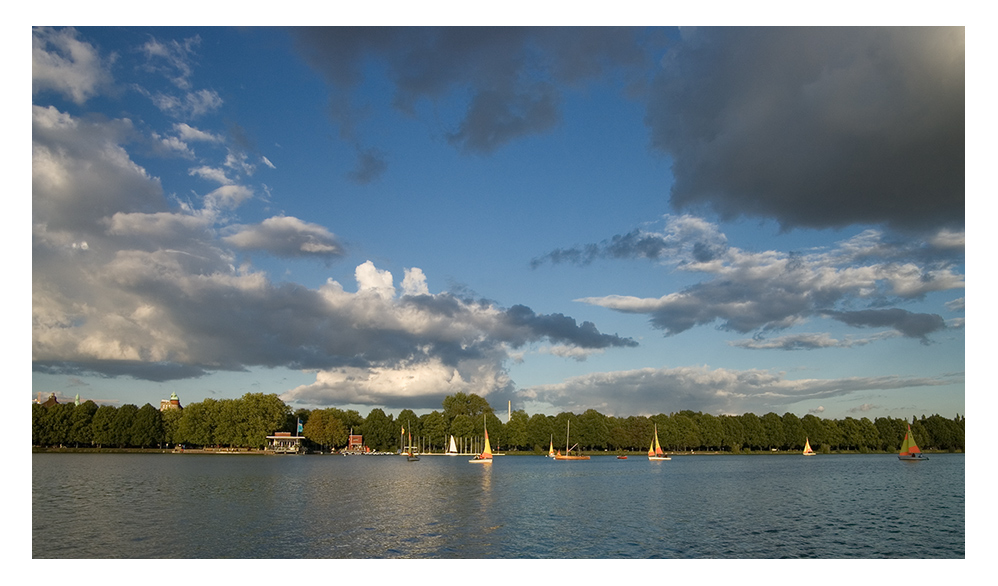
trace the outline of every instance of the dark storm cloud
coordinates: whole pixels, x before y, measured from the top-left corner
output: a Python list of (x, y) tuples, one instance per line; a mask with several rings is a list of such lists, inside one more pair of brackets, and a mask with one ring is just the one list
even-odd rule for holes
[(896, 308), (890, 309), (876, 309), (842, 312), (832, 311), (824, 312), (825, 315), (854, 327), (892, 327), (906, 337), (917, 338), (927, 342), (926, 335), (946, 328), (946, 324), (942, 317), (936, 314), (916, 313)]
[(531, 339), (546, 338), (555, 343), (565, 343), (584, 348), (633, 347), (639, 345), (633, 339), (600, 333), (594, 324), (588, 321), (578, 325), (575, 319), (561, 314), (554, 314), (538, 315), (528, 307), (521, 305), (515, 305), (505, 312), (510, 325), (527, 328), (531, 333)]
[(673, 156), (672, 205), (678, 209), (710, 208), (724, 217), (752, 216), (774, 218), (785, 228), (804, 227), (825, 228), (860, 223), (885, 224), (898, 229), (920, 229), (963, 224), (965, 205), (964, 28), (736, 28), (684, 30), (683, 38), (662, 60), (663, 71), (653, 84), (647, 117), (654, 145)]
[(378, 178), (386, 171), (388, 166), (383, 153), (375, 149), (358, 150), (358, 159), (355, 169), (348, 174), (349, 179), (360, 185), (365, 185), (374, 181)]
[(394, 106), (403, 112), (414, 115), (416, 104), (422, 100), (435, 100), (456, 91), (466, 91), (470, 99), (463, 119), (454, 122), (451, 130), (445, 133), (452, 144), (465, 152), (488, 153), (517, 138), (546, 131), (558, 123), (562, 89), (605, 75), (619, 66), (629, 67), (644, 64), (647, 46), (641, 47), (642, 29), (598, 27), (586, 28), (454, 27), (433, 28), (415, 27), (330, 27), (292, 29), (301, 53), (312, 67), (321, 72), (334, 86), (330, 107), (345, 137), (354, 138), (359, 107), (351, 102), (353, 92), (364, 78), (363, 66), (368, 58), (384, 62), (395, 89)]
[[(209, 373), (198, 366), (165, 362), (149, 362), (120, 360), (118, 361), (70, 362), (54, 361), (33, 361), (32, 366), (33, 371), (48, 374), (71, 375), (94, 375), (109, 378), (125, 376), (137, 379), (158, 382), (197, 378)], [(245, 370), (239, 367), (234, 370)]]

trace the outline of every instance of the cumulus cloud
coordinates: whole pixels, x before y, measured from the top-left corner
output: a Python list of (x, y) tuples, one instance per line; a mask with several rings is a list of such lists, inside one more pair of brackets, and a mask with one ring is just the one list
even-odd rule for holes
[(62, 94), (77, 104), (82, 104), (113, 82), (109, 69), (114, 57), (102, 58), (97, 48), (79, 38), (77, 31), (72, 28), (57, 30), (47, 27), (32, 28), (32, 93), (51, 90)]
[(667, 405), (671, 411), (688, 410), (719, 414), (765, 413), (769, 411), (782, 412), (803, 401), (811, 401), (876, 390), (884, 391), (951, 384), (951, 380), (939, 378), (885, 376), (881, 377), (859, 377), (836, 379), (788, 379), (784, 374), (758, 370), (737, 370), (701, 367), (649, 368), (625, 371), (596, 373), (570, 378), (561, 383), (528, 387), (518, 393), (523, 400), (549, 403), (560, 410), (579, 412), (592, 408), (610, 415), (653, 415), (658, 413), (648, 406)]
[(238, 249), (264, 251), (279, 257), (302, 257), (335, 258), (342, 256), (343, 248), (336, 237), (325, 227), (288, 216), (278, 216), (269, 218), (258, 224), (249, 226), (243, 225), (231, 226), (226, 229), (233, 233), (222, 238), (224, 242)]
[[(815, 249), (802, 254), (773, 251), (749, 252), (727, 244), (727, 239), (715, 229), (702, 228), (680, 234), (674, 229), (675, 222), (667, 216), (663, 233), (646, 232), (640, 239), (612, 239), (601, 244), (574, 249), (587, 252), (573, 260), (580, 262), (602, 257), (648, 257), (687, 273), (705, 275), (706, 280), (657, 298), (611, 295), (576, 300), (626, 313), (648, 314), (652, 325), (673, 336), (695, 327), (720, 322), (721, 329), (742, 333), (783, 330), (805, 322), (809, 318), (825, 315), (855, 327), (892, 327), (905, 336), (926, 340), (926, 335), (943, 328), (942, 318), (933, 314), (913, 314), (901, 309), (883, 309), (885, 305), (921, 298), (932, 292), (964, 288), (964, 275), (958, 270), (963, 250), (935, 250), (930, 242), (889, 243), (879, 231), (869, 230), (830, 249)], [(828, 340), (798, 338), (782, 340), (790, 346), (817, 348)], [(865, 311), (844, 311), (846, 304), (863, 303), (872, 309)], [(555, 262), (566, 256), (561, 252), (546, 255), (539, 260)], [(756, 343), (742, 343), (743, 347), (767, 347)]]
[(102, 219), (116, 212), (148, 212), (165, 211), (166, 206), (159, 180), (149, 176), (143, 168), (132, 161), (122, 145), (130, 141), (135, 131), (132, 122), (127, 119), (101, 121), (76, 118), (55, 108), (32, 105), (32, 213), (35, 229), (49, 231), (73, 231), (86, 234), (103, 231)]
[(725, 217), (748, 216), (777, 219), (783, 227), (838, 227), (854, 224), (885, 224), (902, 230), (962, 225), (965, 211), (965, 55), (963, 27), (783, 27), (777, 28), (733, 27), (688, 30), (663, 58), (661, 72), (652, 85), (647, 116), (654, 146), (672, 155), (675, 180), (670, 199), (677, 209), (710, 208)]
[(416, 267), (404, 270), (404, 277), (402, 285), (403, 289), (403, 294), (411, 296), (416, 295), (430, 295), (426, 281), (426, 277), (422, 270)]

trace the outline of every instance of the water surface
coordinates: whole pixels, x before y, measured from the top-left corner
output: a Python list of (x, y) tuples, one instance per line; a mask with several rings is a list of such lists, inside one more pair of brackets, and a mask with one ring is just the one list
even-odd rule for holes
[(35, 558), (812, 558), (965, 558), (964, 455), (933, 455), (928, 462), (904, 463), (892, 455), (746, 456), (678, 456), (667, 462), (649, 462), (645, 457), (594, 457), (591, 461), (558, 462), (542, 457), (498, 456), (492, 465), (472, 465), (463, 457), (425, 456), (415, 463), (393, 456), (291, 456), (119, 454), (37, 454), (32, 457), (32, 553)]

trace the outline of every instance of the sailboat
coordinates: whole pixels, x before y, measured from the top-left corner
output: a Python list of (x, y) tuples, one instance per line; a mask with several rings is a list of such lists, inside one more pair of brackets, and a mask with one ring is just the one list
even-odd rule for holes
[(660, 445), (657, 433), (657, 425), (656, 425), (652, 442), (650, 445), (648, 453), (648, 459), (652, 461), (656, 461), (671, 460), (671, 457), (665, 455)]
[(590, 456), (577, 453), (574, 456), (571, 452), (578, 444), (569, 448), (570, 422), (569, 420), (566, 433), (566, 452), (563, 456), (559, 450), (554, 457), (555, 460), (590, 460)]
[(803, 450), (803, 455), (806, 456), (813, 456), (817, 454), (812, 450), (812, 449), (809, 444), (809, 441), (806, 437), (805, 446)]
[(451, 434), (450, 439), (449, 447), (446, 453), (446, 455), (450, 456), (454, 456), (458, 455), (458, 451), (456, 445), (455, 438)]
[(419, 457), (414, 454), (413, 450), (411, 434), (411, 427), (410, 429), (408, 439), (407, 457), (407, 461), (418, 461)]
[(553, 447), (553, 436), (552, 434), (549, 450), (547, 457), (552, 458), (556, 457), (555, 456), (555, 451)]
[(909, 461), (914, 461), (927, 460), (928, 458), (924, 456), (914, 440), (911, 431), (909, 424), (908, 428), (901, 446), (900, 452), (898, 456), (900, 460)]
[(484, 449), (482, 453), (469, 460), (470, 463), (486, 463), (491, 464), (492, 462), (493, 456), (490, 445), (487, 429), (486, 426), (485, 431)]

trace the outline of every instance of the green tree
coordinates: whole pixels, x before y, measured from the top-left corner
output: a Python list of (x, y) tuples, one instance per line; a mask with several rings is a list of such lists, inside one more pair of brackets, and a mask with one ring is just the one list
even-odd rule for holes
[(734, 453), (739, 452), (745, 443), (745, 434), (740, 416), (724, 415), (718, 418), (721, 424), (723, 430), (722, 441), (722, 446)]
[(234, 447), (242, 444), (246, 427), (243, 420), (244, 411), (241, 407), (239, 399), (223, 399), (217, 402), (216, 409), (214, 436), (216, 443), (223, 446)]
[(47, 443), (47, 429), (44, 421), (46, 408), (38, 403), (32, 403), (32, 444), (39, 446), (43, 445)]
[(782, 417), (784, 443), (782, 444), (783, 449), (796, 450), (802, 450), (806, 439), (804, 430), (800, 419), (793, 413), (787, 412)]
[(697, 425), (701, 441), (704, 448), (711, 450), (719, 450), (722, 444), (724, 432), (721, 422), (718, 418), (710, 414), (703, 414), (697, 413), (694, 419)]
[(43, 420), (48, 432), (48, 444), (53, 445), (64, 445), (71, 442), (72, 423), (71, 420), (75, 405), (68, 403), (62, 403), (47, 407)]
[(112, 444), (118, 447), (125, 447), (131, 445), (131, 431), (135, 416), (138, 411), (138, 407), (131, 404), (125, 404), (118, 408), (111, 423), (110, 432), (112, 440)]
[(164, 437), (161, 413), (158, 409), (147, 403), (136, 412), (133, 421), (129, 434), (131, 444), (138, 447), (149, 447), (162, 444)]
[(179, 424), (184, 411), (177, 409), (169, 409), (161, 413), (163, 425), (164, 439), (165, 443), (175, 445), (181, 442), (179, 431)]
[(475, 394), (467, 394), (459, 392), (455, 394), (445, 397), (443, 401), (444, 417), (448, 422), (452, 422), (454, 418), (460, 415), (465, 415), (474, 420), (481, 420), (482, 413), (491, 413), (492, 409), (487, 400)]
[(303, 433), (306, 438), (325, 448), (333, 448), (345, 446), (348, 439), (346, 430), (342, 422), (337, 416), (337, 410), (333, 409), (313, 410), (303, 428)]
[(406, 436), (403, 440), (403, 444), (408, 445), (409, 437), (412, 437), (413, 445), (418, 445), (419, 439), (422, 432), (420, 421), (418, 416), (410, 409), (403, 409), (395, 420), (397, 429), (396, 436), (400, 435), (403, 428), (406, 430)]
[(446, 449), (448, 442), (446, 423), (442, 414), (438, 411), (433, 411), (420, 417), (420, 424), (423, 432), (430, 442), (431, 450), (435, 446), (440, 446)]
[(450, 433), (458, 438), (464, 438), (473, 437), (475, 430), (475, 426), (474, 421), (471, 416), (464, 414), (459, 414), (450, 422)]
[(91, 433), (93, 441), (98, 447), (109, 446), (114, 445), (115, 439), (113, 432), (113, 424), (117, 410), (114, 406), (106, 405), (101, 405), (95, 412), (91, 422)]
[(578, 417), (579, 432), (578, 437), (579, 444), (589, 449), (605, 449), (609, 441), (609, 428), (606, 416), (593, 409), (588, 409), (583, 414)]
[(92, 401), (88, 400), (81, 404), (74, 407), (70, 420), (70, 441), (77, 446), (81, 444), (88, 446), (93, 443), (93, 436), (91, 427), (92, 419), (98, 408), (98, 406)]
[(762, 426), (762, 422), (755, 413), (745, 413), (741, 415), (742, 428), (745, 430), (745, 446), (754, 449), (759, 449), (765, 446), (767, 442), (766, 433)]
[(266, 437), (281, 429), (285, 426), (291, 410), (276, 394), (246, 393), (238, 404), (241, 411), (239, 419), (241, 426), (238, 445), (256, 448), (264, 448), (267, 442)]
[(802, 427), (805, 435), (805, 439), (809, 441), (813, 448), (817, 448), (824, 444), (828, 443), (825, 433), (825, 429), (821, 419), (812, 414), (807, 414), (801, 420)]
[(529, 417), (524, 410), (517, 410), (512, 412), (509, 423), (507, 425), (507, 443), (510, 448), (519, 449), (529, 448), (530, 446), (528, 439), (528, 429)]
[(552, 421), (548, 416), (541, 414), (535, 414), (529, 417), (527, 424), (527, 446), (537, 451), (541, 451), (546, 452), (549, 446), (553, 441), (553, 432)]
[(785, 443), (783, 422), (779, 415), (773, 412), (769, 412), (763, 416), (760, 420), (763, 426), (765, 440), (761, 446), (771, 449), (780, 447)]
[(678, 413), (670, 416), (669, 420), (668, 429), (669, 445), (676, 450), (687, 450), (699, 447), (701, 443), (699, 431), (695, 422), (689, 415)]
[(217, 445), (219, 443), (215, 436), (216, 421), (220, 411), (220, 406), (218, 400), (207, 398), (199, 403), (192, 403), (183, 409), (183, 414), (178, 425), (178, 443), (182, 443), (203, 446)]
[(393, 419), (387, 415), (379, 408), (374, 408), (366, 417), (362, 426), (365, 444), (374, 451), (396, 451), (399, 446), (399, 435)]

